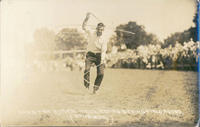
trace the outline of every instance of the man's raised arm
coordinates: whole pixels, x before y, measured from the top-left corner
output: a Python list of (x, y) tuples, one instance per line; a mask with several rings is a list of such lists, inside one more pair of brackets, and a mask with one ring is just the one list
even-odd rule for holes
[(86, 29), (87, 21), (88, 21), (90, 17), (90, 13), (88, 13), (87, 12), (86, 17), (83, 22), (82, 27), (82, 29), (87, 33), (90, 31)]

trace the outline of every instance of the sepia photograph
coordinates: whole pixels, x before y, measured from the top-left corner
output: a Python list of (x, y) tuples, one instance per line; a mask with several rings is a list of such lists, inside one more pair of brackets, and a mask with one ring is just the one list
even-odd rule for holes
[(63, 126), (67, 127), (84, 126), (96, 127), (103, 126), (107, 127), (111, 126), (126, 127), (193, 127), (197, 126), (199, 117), (198, 100), (198, 55), (197, 51), (199, 46), (198, 39), (198, 1), (194, 0), (0, 0), (0, 7), (1, 70), (0, 103), (0, 123), (2, 127), (22, 127), (44, 126), (59, 127)]

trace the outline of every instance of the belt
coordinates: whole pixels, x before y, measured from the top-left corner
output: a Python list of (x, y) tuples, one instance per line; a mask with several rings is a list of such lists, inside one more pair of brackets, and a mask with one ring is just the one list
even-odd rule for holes
[(101, 52), (96, 52), (88, 51), (88, 53), (91, 53), (97, 55), (97, 54), (101, 54)]

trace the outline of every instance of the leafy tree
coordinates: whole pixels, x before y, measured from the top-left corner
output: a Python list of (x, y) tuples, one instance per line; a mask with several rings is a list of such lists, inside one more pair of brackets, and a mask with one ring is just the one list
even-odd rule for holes
[(196, 25), (194, 27), (190, 27), (188, 30), (190, 33), (190, 35), (194, 42), (195, 41), (196, 43), (197, 39), (197, 14), (196, 12), (193, 19), (193, 23)]
[(80, 31), (79, 33), (77, 29), (67, 28), (65, 28), (61, 30), (56, 36), (57, 48), (63, 50), (79, 49), (85, 49), (86, 47), (86, 40), (83, 35), (82, 33), (81, 35)]
[(184, 42), (189, 42), (190, 41), (192, 37), (191, 38), (191, 34), (189, 30), (185, 30), (184, 32), (177, 32), (173, 34), (164, 40), (164, 44), (161, 46), (164, 48), (169, 46), (170, 44), (173, 48), (175, 46), (176, 42), (177, 42), (183, 45)]
[[(155, 45), (155, 43), (159, 43), (159, 42), (156, 36), (152, 34), (148, 34), (144, 29), (144, 26), (140, 25), (139, 25), (135, 22), (130, 21), (130, 22), (127, 23), (129, 24), (120, 25), (116, 27), (116, 40), (117, 40), (115, 44), (117, 46), (124, 44), (125, 44), (127, 48), (131, 49), (135, 49), (139, 46), (142, 45), (146, 45), (154, 43)], [(132, 34), (127, 32), (122, 32), (122, 30), (127, 31), (134, 33), (136, 34)]]

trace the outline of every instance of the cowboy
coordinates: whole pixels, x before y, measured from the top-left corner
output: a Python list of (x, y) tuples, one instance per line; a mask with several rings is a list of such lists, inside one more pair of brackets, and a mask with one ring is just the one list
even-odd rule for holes
[(93, 63), (94, 64), (95, 64), (97, 68), (97, 74), (94, 85), (93, 89), (93, 93), (95, 94), (97, 90), (98, 90), (100, 86), (104, 75), (105, 63), (105, 57), (107, 49), (107, 42), (103, 41), (102, 32), (104, 31), (105, 25), (102, 23), (98, 23), (95, 31), (93, 32), (90, 31), (86, 29), (87, 22), (91, 15), (91, 13), (87, 13), (86, 17), (84, 20), (83, 25), (82, 23), (82, 28), (85, 32), (86, 33), (88, 38), (87, 51), (85, 62), (84, 79), (84, 86), (89, 89), (90, 83), (90, 69)]

